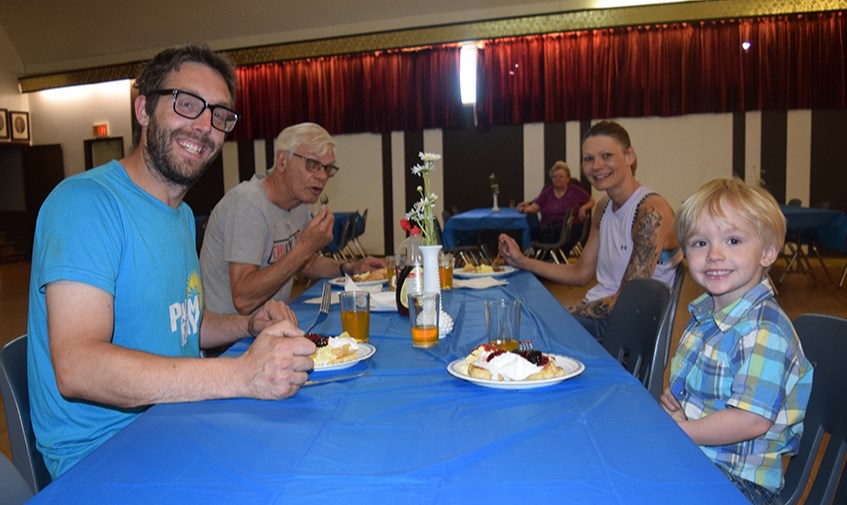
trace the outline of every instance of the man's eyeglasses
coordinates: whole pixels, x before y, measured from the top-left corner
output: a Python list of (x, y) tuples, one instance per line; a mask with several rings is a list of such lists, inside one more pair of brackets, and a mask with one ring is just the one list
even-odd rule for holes
[(328, 177), (334, 176), (338, 171), (340, 167), (330, 164), (324, 164), (319, 161), (315, 159), (304, 156), (294, 152), (289, 153), (295, 157), (305, 160), (305, 167), (308, 172), (313, 173), (320, 169), (324, 169)]
[(151, 94), (163, 96), (173, 95), (173, 111), (179, 115), (188, 119), (196, 119), (208, 108), (211, 112), (211, 125), (216, 129), (228, 133), (234, 129), (240, 116), (234, 111), (221, 105), (210, 105), (201, 97), (186, 91), (175, 89), (163, 89), (154, 91)]

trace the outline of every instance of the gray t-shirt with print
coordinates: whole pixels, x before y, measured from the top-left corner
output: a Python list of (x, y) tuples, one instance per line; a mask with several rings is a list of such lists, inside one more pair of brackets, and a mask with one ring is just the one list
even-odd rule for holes
[[(229, 273), (229, 262), (257, 265), (261, 269), (283, 259), (286, 253), (294, 247), (302, 230), (312, 217), (307, 205), (302, 204), (289, 211), (280, 208), (269, 201), (261, 185), (262, 176), (255, 176), (249, 181), (243, 182), (228, 192), (214, 208), (207, 224), (200, 257), (201, 273), (206, 309), (224, 314), (237, 312), (233, 304)], [(272, 299), (289, 302), (293, 279), (287, 282)]]

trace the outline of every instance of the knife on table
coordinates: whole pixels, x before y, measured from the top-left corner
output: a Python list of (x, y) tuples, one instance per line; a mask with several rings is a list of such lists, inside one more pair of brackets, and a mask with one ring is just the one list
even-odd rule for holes
[(359, 373), (344, 375), (337, 376), (323, 379), (311, 380), (305, 382), (302, 386), (310, 386), (333, 382), (343, 381), (367, 375), (370, 373), (369, 371), (359, 372)]

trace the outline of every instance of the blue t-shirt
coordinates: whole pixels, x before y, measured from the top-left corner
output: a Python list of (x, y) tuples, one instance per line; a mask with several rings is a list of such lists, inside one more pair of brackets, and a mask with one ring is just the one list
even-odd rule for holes
[(114, 323), (112, 343), (128, 348), (166, 356), (199, 357), (199, 334), (203, 303), (194, 231), (192, 210), (184, 203), (173, 209), (134, 184), (121, 164), (113, 162), (67, 179), (57, 186), (43, 204), (36, 224), (30, 285), (28, 325), (28, 354), (29, 388), (33, 426), (39, 449), (51, 474), (57, 477), (133, 420), (143, 409), (120, 409), (64, 397), (58, 391), (49, 349), (45, 291), (49, 283), (65, 280), (88, 284), (111, 294), (114, 299)]

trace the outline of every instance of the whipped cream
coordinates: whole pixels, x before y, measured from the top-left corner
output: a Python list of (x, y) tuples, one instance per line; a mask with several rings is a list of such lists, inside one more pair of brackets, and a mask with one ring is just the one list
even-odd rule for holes
[(335, 337), (331, 337), (327, 339), (327, 346), (333, 348), (340, 348), (348, 344), (352, 350), (357, 350), (359, 346), (356, 340), (351, 337), (348, 332), (342, 332), (339, 336)]
[(484, 352), (480, 356), (473, 364), (478, 367), (488, 370), (491, 374), (493, 380), (508, 380), (521, 381), (532, 375), (541, 371), (543, 367), (535, 365), (519, 355), (514, 353), (506, 352), (496, 356), (489, 361), (486, 361), (491, 352)]

